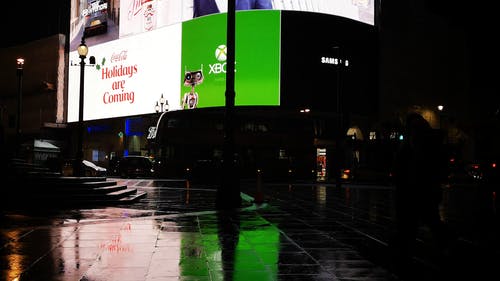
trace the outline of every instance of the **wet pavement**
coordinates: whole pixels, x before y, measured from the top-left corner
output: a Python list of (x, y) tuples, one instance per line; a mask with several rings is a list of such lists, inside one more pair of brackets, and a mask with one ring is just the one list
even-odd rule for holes
[[(476, 186), (447, 186), (443, 188), (442, 217), (456, 233), (457, 237), (446, 251), (437, 250), (424, 226), (419, 233), (418, 248), (411, 267), (405, 275), (397, 273), (390, 262), (388, 242), (394, 231), (393, 189), (389, 186), (354, 184), (345, 184), (340, 188), (331, 184), (309, 183), (269, 183), (241, 182), (243, 208), (233, 211), (215, 211), (216, 186), (193, 184), (188, 187), (182, 182), (163, 180), (120, 180), (128, 185), (147, 192), (147, 196), (132, 204), (104, 207), (80, 207), (76, 209), (49, 208), (23, 208), (2, 210), (0, 221), (0, 280), (93, 280), (97, 281), (116, 280), (310, 280), (498, 280), (498, 265), (500, 265), (499, 222), (495, 204), (496, 194), (481, 190)], [(254, 198), (265, 198), (262, 204), (253, 204)]]

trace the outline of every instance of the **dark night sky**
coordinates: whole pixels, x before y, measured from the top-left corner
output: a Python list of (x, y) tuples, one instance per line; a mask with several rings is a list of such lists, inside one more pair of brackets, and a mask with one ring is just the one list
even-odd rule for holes
[(2, 27), (3, 34), (0, 43), (0, 47), (8, 47), (26, 43), (35, 40), (47, 37), (59, 33), (64, 33), (68, 30), (69, 20), (69, 10), (70, 0), (50, 0), (48, 1), (7, 1), (2, 4), (2, 15), (0, 18), (0, 23)]
[[(386, 5), (382, 7), (381, 28), (382, 39), (392, 43), (402, 41), (412, 37), (416, 31), (424, 34), (419, 37), (421, 41), (414, 42), (404, 47), (414, 51), (413, 53), (420, 58), (423, 64), (427, 63), (424, 67), (431, 68), (437, 64), (426, 60), (430, 58), (436, 60), (443, 59), (447, 48), (449, 53), (454, 55), (447, 58), (452, 66), (454, 62), (464, 63), (466, 68), (468, 78), (471, 84), (471, 91), (494, 102), (485, 105), (498, 107), (498, 101), (499, 91), (495, 81), (498, 75), (496, 69), (500, 62), (500, 46), (498, 38), (500, 23), (498, 3), (471, 2), (466, 5), (461, 2), (447, 0), (441, 1), (426, 0), (422, 1), (414, 0), (404, 1), (383, 1)], [(450, 67), (447, 71), (448, 77), (453, 76), (454, 69)], [(430, 45), (426, 54), (421, 52)], [(443, 49), (445, 53), (438, 53), (437, 49)], [(400, 11), (410, 11), (410, 13), (404, 13)], [(464, 48), (458, 52), (457, 48)], [(444, 75), (441, 79), (447, 79)]]

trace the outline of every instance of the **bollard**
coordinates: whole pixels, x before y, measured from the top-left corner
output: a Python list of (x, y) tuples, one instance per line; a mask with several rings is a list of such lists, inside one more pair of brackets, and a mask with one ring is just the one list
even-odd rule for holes
[(190, 202), (190, 182), (191, 176), (190, 172), (191, 172), (189, 167), (187, 168), (186, 169), (186, 197), (185, 204), (189, 204)]
[(262, 190), (262, 172), (259, 168), (257, 171), (256, 194), (254, 199), (254, 203), (257, 204), (262, 204), (264, 200)]
[(186, 168), (186, 188), (189, 189), (190, 187), (190, 168)]

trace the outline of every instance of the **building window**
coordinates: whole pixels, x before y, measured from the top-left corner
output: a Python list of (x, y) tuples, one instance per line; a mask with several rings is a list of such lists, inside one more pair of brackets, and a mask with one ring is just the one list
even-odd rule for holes
[(242, 131), (247, 132), (256, 132), (254, 133), (262, 132), (266, 132), (268, 131), (268, 127), (264, 124), (251, 122), (246, 122), (242, 127)]
[(279, 159), (283, 160), (288, 159), (287, 154), (285, 149), (280, 149), (279, 152)]

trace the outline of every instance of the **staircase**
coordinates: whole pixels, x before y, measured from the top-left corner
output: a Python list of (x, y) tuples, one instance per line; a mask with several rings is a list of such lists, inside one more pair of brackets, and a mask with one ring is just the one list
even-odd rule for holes
[(115, 180), (111, 180), (105, 177), (68, 177), (41, 167), (17, 160), (11, 162), (7, 183), (3, 184), (2, 191), (7, 195), (3, 203), (8, 205), (21, 207), (26, 206), (57, 206), (74, 207), (112, 205), (128, 204), (133, 203), (146, 196), (146, 193), (119, 183)]
[(65, 205), (107, 205), (132, 203), (145, 196), (146, 192), (138, 192), (136, 188), (130, 188), (126, 185), (120, 184), (114, 180), (110, 180), (105, 177), (55, 177), (49, 178), (45, 177), (36, 179), (32, 182), (31, 186), (39, 192), (33, 192), (33, 194), (37, 194), (37, 198), (42, 198), (46, 200), (56, 201)]

